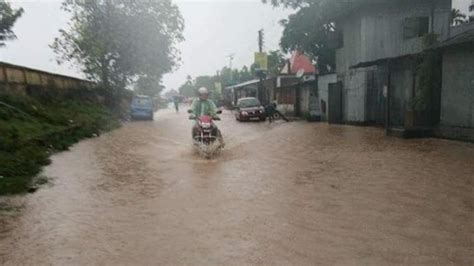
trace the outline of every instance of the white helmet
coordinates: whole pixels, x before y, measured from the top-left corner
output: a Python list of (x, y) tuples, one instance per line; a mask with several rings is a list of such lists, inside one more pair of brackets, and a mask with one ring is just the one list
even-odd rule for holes
[(207, 88), (203, 87), (202, 87), (198, 89), (198, 93), (201, 94), (208, 94), (209, 93)]

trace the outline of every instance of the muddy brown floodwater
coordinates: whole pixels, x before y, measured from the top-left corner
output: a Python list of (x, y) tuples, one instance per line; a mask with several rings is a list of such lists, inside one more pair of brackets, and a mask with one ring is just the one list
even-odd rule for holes
[(97, 138), (81, 142), (69, 151), (54, 155), (52, 164), (44, 172), (53, 182), (32, 195), (0, 198), (0, 203), (11, 207), (0, 212), (0, 263), (7, 265), (345, 265), (473, 265), (474, 257), (474, 144), (435, 139), (407, 140), (384, 137), (381, 129), (297, 122), (272, 124), (236, 122), (230, 113), (224, 114), (220, 124), (227, 142), (225, 150), (215, 159), (207, 160), (197, 156), (191, 147), (190, 124), (185, 115), (166, 111), (157, 112), (155, 122), (132, 122), (117, 130)]

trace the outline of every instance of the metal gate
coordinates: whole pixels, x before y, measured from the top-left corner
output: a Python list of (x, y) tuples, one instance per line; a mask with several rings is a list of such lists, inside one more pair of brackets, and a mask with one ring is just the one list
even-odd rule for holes
[(367, 78), (366, 111), (366, 121), (371, 124), (380, 125), (384, 125), (385, 121), (385, 99), (383, 93), (383, 72), (375, 70), (367, 71)]
[(342, 124), (343, 120), (342, 105), (342, 90), (343, 86), (341, 81), (336, 83), (330, 83), (329, 85), (328, 98), (328, 122), (331, 124)]

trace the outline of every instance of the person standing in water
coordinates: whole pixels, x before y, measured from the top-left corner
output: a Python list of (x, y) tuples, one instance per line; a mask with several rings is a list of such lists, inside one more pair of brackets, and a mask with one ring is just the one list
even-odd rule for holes
[(177, 114), (179, 111), (179, 101), (177, 96), (173, 96), (173, 101), (175, 108)]

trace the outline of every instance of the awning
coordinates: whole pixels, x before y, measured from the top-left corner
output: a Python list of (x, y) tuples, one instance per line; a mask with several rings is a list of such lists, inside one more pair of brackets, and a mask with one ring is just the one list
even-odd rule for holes
[(256, 85), (261, 81), (257, 79), (254, 80), (252, 80), (238, 84), (231, 86), (226, 87), (225, 90), (229, 90), (242, 88), (251, 86)]
[(394, 61), (404, 59), (410, 58), (419, 54), (420, 53), (412, 53), (414, 54), (409, 54), (393, 57), (383, 58), (371, 61), (361, 62), (355, 65), (350, 66), (349, 68), (352, 69), (360, 68), (364, 68), (377, 65), (385, 64), (390, 61)]

